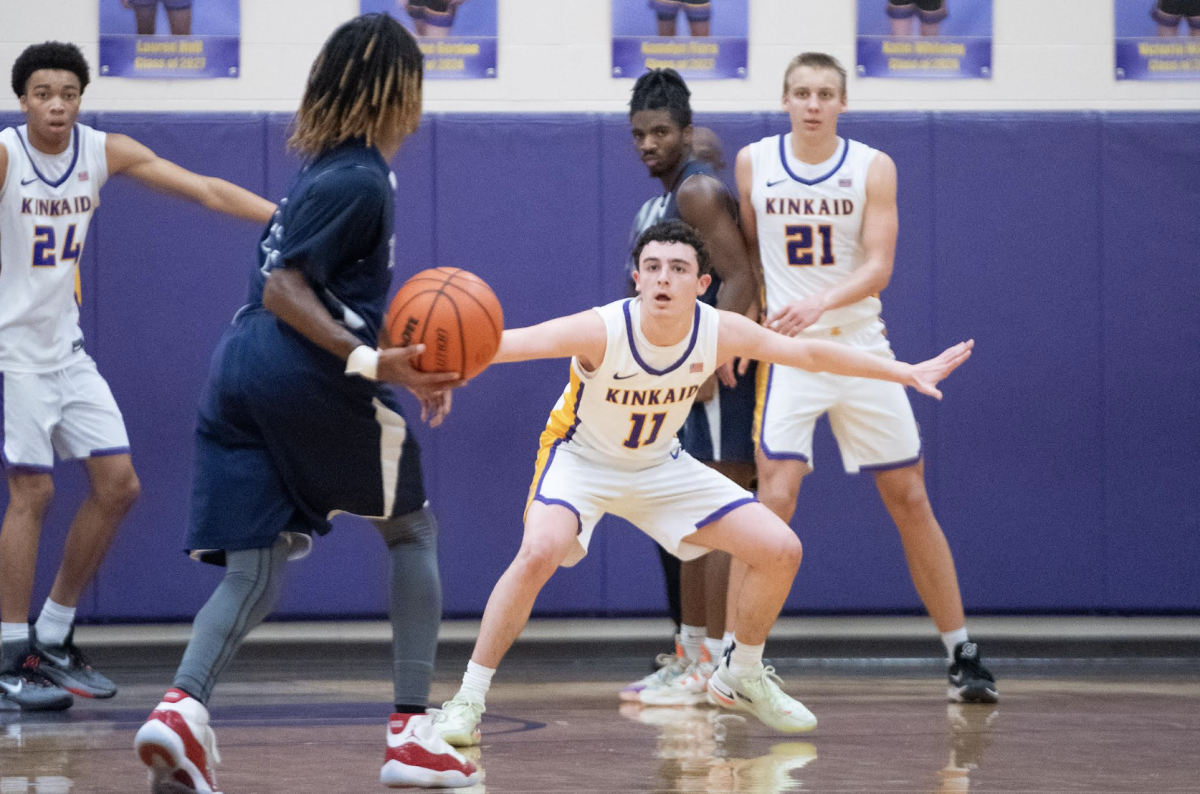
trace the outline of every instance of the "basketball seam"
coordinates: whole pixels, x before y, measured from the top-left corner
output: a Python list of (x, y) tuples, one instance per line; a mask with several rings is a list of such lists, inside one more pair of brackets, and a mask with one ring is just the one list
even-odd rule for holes
[(472, 300), (483, 311), (484, 315), (488, 320), (492, 328), (493, 334), (497, 336), (499, 335), (496, 322), (492, 316), (488, 308), (477, 298), (463, 287), (459, 287), (448, 282), (445, 283), (449, 286), (454, 286), (462, 292), (464, 296)]

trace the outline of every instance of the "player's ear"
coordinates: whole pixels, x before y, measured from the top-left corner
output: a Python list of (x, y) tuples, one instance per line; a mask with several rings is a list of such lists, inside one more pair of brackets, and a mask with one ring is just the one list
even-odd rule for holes
[(682, 129), (682, 144), (689, 149), (693, 146), (693, 139), (694, 127), (690, 124)]
[(706, 292), (712, 281), (712, 277), (711, 274), (706, 273), (701, 275), (698, 280), (697, 295), (698, 297), (702, 295)]
[(641, 278), (640, 265), (632, 271), (632, 277), (635, 287), (636, 292), (640, 293), (642, 288), (640, 281)]

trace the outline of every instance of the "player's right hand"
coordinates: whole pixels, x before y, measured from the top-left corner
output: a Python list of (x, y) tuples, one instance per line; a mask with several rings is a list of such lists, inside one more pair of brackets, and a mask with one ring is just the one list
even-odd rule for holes
[(465, 384), (459, 373), (422, 372), (414, 367), (414, 360), (424, 352), (426, 346), (419, 344), (406, 347), (393, 347), (380, 350), (376, 372), (377, 380), (400, 385), (408, 389), (425, 405), (441, 401), (442, 394)]

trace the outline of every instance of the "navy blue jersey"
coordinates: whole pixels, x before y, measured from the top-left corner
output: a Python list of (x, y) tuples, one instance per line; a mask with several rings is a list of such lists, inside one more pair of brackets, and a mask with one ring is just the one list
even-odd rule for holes
[[(636, 263), (632, 261), (632, 252), (640, 235), (648, 228), (658, 223), (673, 220), (682, 220), (678, 207), (677, 192), (687, 179), (698, 174), (709, 176), (720, 182), (715, 170), (708, 164), (700, 160), (693, 159), (686, 162), (674, 188), (660, 196), (646, 202), (638, 213), (632, 230), (629, 248), (631, 255), (629, 265), (630, 272), (636, 268)], [(700, 300), (715, 307), (721, 280), (715, 270), (712, 274), (712, 283)], [(739, 215), (737, 202), (727, 188), (721, 183), (726, 204), (732, 218), (737, 224)]]
[(339, 321), (369, 346), (375, 347), (385, 312), (393, 262), (393, 191), (391, 171), (378, 150), (354, 139), (317, 158), (300, 172), (259, 244), (259, 269), (251, 280), (246, 311), (261, 306), (263, 290), (268, 271), (282, 267), (300, 269), (335, 320)]

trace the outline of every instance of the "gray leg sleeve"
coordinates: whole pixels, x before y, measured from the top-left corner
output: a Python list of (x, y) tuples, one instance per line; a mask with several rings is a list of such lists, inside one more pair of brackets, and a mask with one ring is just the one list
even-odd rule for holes
[(436, 654), (438, 629), (441, 617), (442, 601), (437, 555), (437, 522), (427, 506), (419, 510), (391, 519), (373, 522), (384, 538), (389, 548), (391, 568), (389, 613), (393, 632), (393, 671), (395, 702), (408, 705), (427, 705)]
[(203, 703), (208, 702), (217, 679), (249, 632), (262, 621), (275, 605), (282, 585), (289, 547), (288, 541), (281, 536), (273, 548), (232, 551), (227, 553), (226, 571), (223, 579), (194, 620), (192, 635), (172, 685), (184, 690)]

